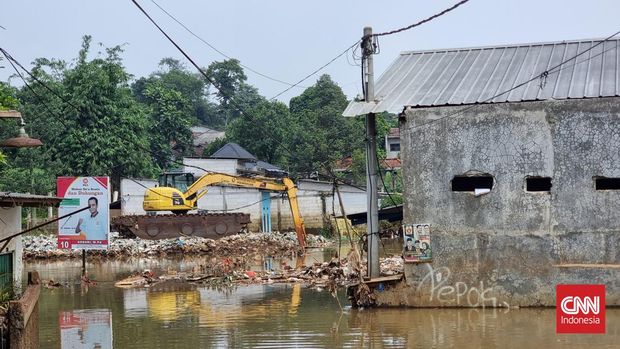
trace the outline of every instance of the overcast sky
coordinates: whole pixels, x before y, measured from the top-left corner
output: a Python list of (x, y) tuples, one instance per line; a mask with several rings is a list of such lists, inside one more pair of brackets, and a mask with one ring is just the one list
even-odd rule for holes
[[(342, 52), (360, 38), (364, 26), (372, 26), (375, 33), (404, 27), (452, 6), (457, 0), (411, 0), (407, 1), (327, 0), (295, 1), (291, 0), (211, 1), (154, 0), (198, 35), (220, 50), (259, 72), (290, 83), (295, 83)], [(381, 53), (375, 57), (375, 71), (378, 77), (401, 51), (495, 45), (607, 37), (620, 29), (620, 0), (472, 0), (450, 13), (407, 32), (380, 38)], [(35, 0), (4, 1), (0, 18), (0, 46), (28, 67), (34, 58), (41, 57), (71, 60), (77, 56), (83, 34), (92, 35), (94, 44), (100, 42), (107, 46), (125, 44), (124, 63), (128, 71), (136, 77), (146, 76), (156, 70), (161, 57), (174, 57), (186, 62), (181, 55), (129, 0), (87, 1), (79, 0), (36, 1)], [(205, 67), (223, 57), (187, 32), (168, 17), (149, 0), (140, 0), (141, 4), (154, 18), (198, 64)], [(330, 74), (350, 98), (361, 93), (360, 71), (349, 52), (301, 85), (311, 86), (321, 73)], [(266, 97), (271, 98), (289, 86), (269, 80), (246, 70), (249, 80)], [(4, 60), (0, 72), (0, 80), (6, 81), (14, 71)], [(298, 87), (278, 98), (285, 102), (304, 91)]]

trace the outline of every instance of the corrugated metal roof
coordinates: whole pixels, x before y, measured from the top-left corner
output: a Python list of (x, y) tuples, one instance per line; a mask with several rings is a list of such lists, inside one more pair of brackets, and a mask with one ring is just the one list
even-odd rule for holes
[(17, 206), (34, 207), (47, 207), (52, 206), (57, 207), (63, 199), (59, 197), (47, 196), (30, 194), (9, 192), (0, 192), (0, 207), (13, 207)]
[[(376, 82), (375, 91), (376, 103), (351, 102), (343, 114), (347, 116), (361, 115), (370, 111), (400, 113), (405, 106), (422, 107), (486, 103), (495, 103), (558, 99), (620, 96), (620, 39), (593, 39), (589, 40), (526, 44), (504, 46), (403, 52), (382, 75)], [(554, 69), (557, 65), (581, 53), (578, 57)], [(535, 79), (517, 88), (511, 89), (531, 79)], [(546, 78), (540, 75), (548, 71)]]

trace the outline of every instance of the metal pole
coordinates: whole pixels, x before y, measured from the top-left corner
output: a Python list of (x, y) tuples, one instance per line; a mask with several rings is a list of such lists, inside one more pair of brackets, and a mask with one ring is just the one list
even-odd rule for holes
[(85, 276), (86, 274), (86, 251), (84, 248), (82, 251), (82, 276)]
[[(367, 206), (367, 263), (368, 277), (377, 279), (380, 275), (379, 258), (379, 234), (378, 211), (377, 164), (376, 133), (376, 118), (374, 113), (369, 113), (366, 117), (366, 135), (367, 141), (366, 145), (367, 167), (367, 197), (368, 201)], [(365, 58), (366, 76), (365, 102), (369, 103), (374, 101), (374, 81), (373, 58), (374, 51), (372, 33), (372, 27), (364, 27), (363, 54)]]

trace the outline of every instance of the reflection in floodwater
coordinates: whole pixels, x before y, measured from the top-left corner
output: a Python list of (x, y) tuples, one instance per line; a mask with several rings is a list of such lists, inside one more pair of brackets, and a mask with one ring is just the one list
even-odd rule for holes
[[(152, 261), (139, 260), (131, 263), (108, 262), (89, 265), (90, 274), (99, 282), (86, 293), (82, 293), (80, 283), (81, 264), (71, 261), (40, 264), (26, 264), (26, 271), (38, 269), (43, 280), (53, 279), (68, 286), (55, 289), (42, 289), (40, 300), (40, 342), (42, 348), (79, 348), (94, 348), (95, 340), (105, 347), (128, 348), (190, 348), (255, 347), (273, 348), (292, 347), (325, 348), (537, 348), (573, 348), (578, 347), (617, 348), (620, 341), (620, 309), (608, 308), (606, 312), (607, 322), (607, 335), (555, 335), (555, 309), (381, 309), (359, 310), (348, 308), (341, 312), (337, 302), (329, 293), (307, 289), (298, 284), (242, 286), (220, 290), (176, 282), (162, 283), (150, 288), (124, 289), (114, 287), (114, 282), (133, 272), (148, 268), (157, 271), (176, 265), (182, 270), (193, 267), (191, 261), (160, 260)], [(109, 317), (84, 315), (98, 312), (104, 307)], [(342, 290), (338, 298), (343, 305), (347, 302)], [(106, 333), (102, 338), (95, 337), (95, 333)], [(102, 319), (96, 322), (76, 319)]]
[(239, 287), (228, 292), (224, 292), (203, 287), (186, 289), (186, 287), (158, 289), (123, 289), (124, 315), (132, 318), (147, 317), (162, 321), (174, 321), (183, 316), (197, 315), (199, 326), (218, 328), (234, 326), (240, 321), (268, 319), (274, 314), (282, 312), (295, 316), (301, 303), (301, 284), (295, 284), (291, 286), (290, 298), (273, 297), (269, 295), (273, 286), (259, 286)]
[(63, 311), (59, 313), (59, 319), (61, 346), (62, 349), (112, 349), (112, 323), (111, 319), (112, 315), (109, 309), (81, 309), (83, 310)]

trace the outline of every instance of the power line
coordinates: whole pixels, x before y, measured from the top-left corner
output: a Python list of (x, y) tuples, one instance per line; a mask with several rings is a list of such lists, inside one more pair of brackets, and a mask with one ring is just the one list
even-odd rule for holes
[[(216, 89), (230, 100), (230, 103), (237, 111), (255, 121), (258, 120), (248, 113), (245, 113), (231, 96), (226, 96), (206, 73), (203, 69), (199, 67), (191, 57), (171, 38), (139, 4), (136, 0), (131, 0), (134, 4), (165, 37), (178, 49), (186, 58)], [(322, 66), (301, 80), (295, 85), (299, 84), (314, 74), (330, 64), (340, 57), (348, 52), (352, 48), (356, 46), (362, 40), (359, 40), (344, 51)], [(284, 150), (290, 154), (293, 154), (288, 147), (281, 142), (277, 142)], [(291, 89), (294, 86), (291, 86), (271, 99), (271, 100)]]
[[(558, 73), (564, 69), (576, 65), (577, 63), (567, 67), (562, 68), (562, 66), (571, 61), (575, 60), (579, 57), (611, 39), (619, 34), (620, 34), (620, 30), (587, 49), (581, 52), (534, 76), (534, 77), (520, 83), (506, 90), (496, 94), (476, 104), (474, 104), (437, 119), (431, 120), (421, 125), (411, 127), (408, 129), (414, 129), (426, 126), (445, 119), (454, 117), (469, 110), (480, 106), (494, 99), (517, 89), (538, 79), (546, 79), (551, 74)], [(606, 51), (579, 62), (579, 64), (586, 62), (604, 53)]]
[(300, 84), (326, 67), (332, 63), (345, 54), (351, 49), (358, 45), (361, 40), (359, 40), (345, 50), (329, 61), (303, 78), (293, 85), (272, 97), (269, 99), (272, 100), (287, 92), (294, 87)]
[[(155, 1), (151, 0), (152, 3), (156, 6), (169, 17), (178, 24), (182, 27), (189, 33), (193, 36), (224, 57), (228, 59), (236, 59), (226, 54), (204, 39), (198, 35), (179, 20)], [(293, 87), (307, 88), (304, 86), (297, 86), (288, 82), (269, 76), (254, 69), (248, 66), (243, 64), (238, 60), (240, 66), (256, 74), (269, 80)]]
[(468, 2), (470, 0), (462, 0), (451, 7), (444, 10), (436, 14), (411, 25), (391, 31), (373, 34), (371, 35), (375, 37), (390, 35), (402, 32), (414, 28), (423, 24), (431, 21), (451, 11)]

